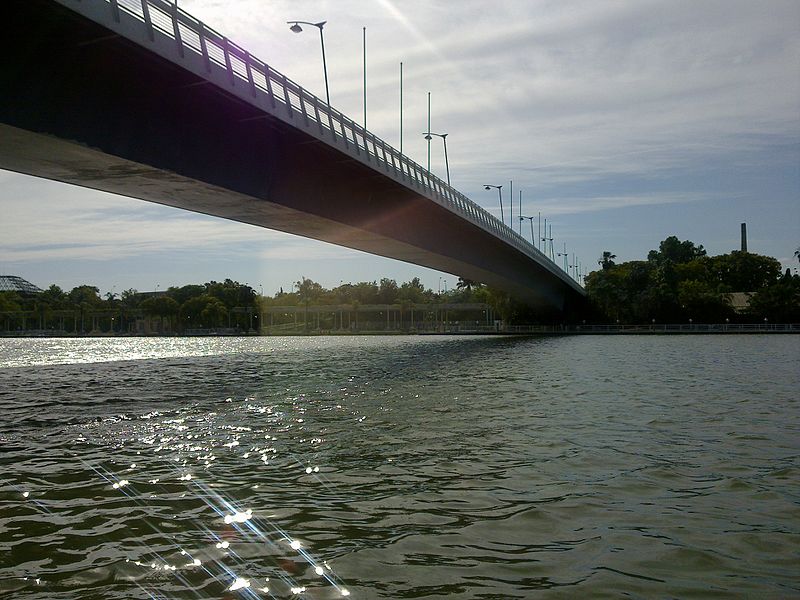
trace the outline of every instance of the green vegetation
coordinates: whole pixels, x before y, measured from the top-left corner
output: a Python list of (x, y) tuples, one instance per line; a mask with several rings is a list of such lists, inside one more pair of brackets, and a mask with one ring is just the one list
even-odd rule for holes
[[(345, 329), (345, 322), (368, 322), (404, 331), (419, 323), (460, 322), (486, 325), (498, 318), (510, 325), (552, 323), (551, 318), (536, 314), (507, 294), (468, 279), (460, 279), (454, 289), (435, 292), (424, 287), (418, 278), (399, 284), (393, 279), (342, 284), (329, 290), (304, 276), (287, 292), (281, 290), (272, 297), (258, 296), (250, 286), (231, 280), (173, 287), (161, 292), (137, 292), (134, 288), (100, 297), (99, 288), (85, 284), (66, 292), (54, 284), (39, 294), (0, 293), (0, 329), (7, 332), (24, 330), (55, 331), (77, 334), (95, 332), (140, 333), (189, 333), (205, 330), (226, 330), (232, 333), (258, 331), (263, 326), (298, 326), (320, 330)], [(571, 319), (597, 323), (704, 323), (747, 322), (800, 323), (800, 276), (782, 273), (780, 263), (774, 258), (741, 251), (709, 257), (703, 246), (671, 236), (660, 243), (659, 249), (650, 251), (646, 260), (617, 263), (615, 254), (605, 250), (598, 262), (600, 269), (589, 274), (585, 281), (590, 306), (586, 312), (569, 315)], [(800, 248), (794, 253), (800, 261)]]
[[(367, 305), (391, 305), (400, 307), (401, 316), (415, 305), (485, 303), (502, 307), (509, 302), (508, 298), (474, 282), (460, 279), (456, 289), (437, 293), (424, 287), (418, 277), (399, 285), (395, 280), (386, 278), (371, 282), (347, 283), (329, 290), (306, 277), (294, 284), (291, 292), (280, 291), (273, 297), (259, 297), (249, 285), (230, 280), (173, 287), (161, 292), (139, 292), (131, 288), (118, 295), (109, 293), (102, 299), (98, 287), (83, 285), (66, 292), (54, 284), (41, 294), (21, 295), (11, 292), (0, 292), (0, 329), (7, 331), (28, 330), (55, 330), (71, 333), (105, 332), (178, 333), (219, 328), (246, 332), (257, 330), (264, 312), (276, 307), (345, 306), (356, 312)], [(497, 314), (506, 314), (505, 308)]]
[[(659, 249), (650, 251), (646, 261), (632, 261), (616, 264), (612, 252), (604, 252), (598, 263), (602, 268), (590, 274), (585, 281), (595, 321), (619, 321), (623, 323), (685, 323), (691, 319), (695, 322), (720, 323), (728, 319), (733, 322), (761, 322), (765, 318), (772, 322), (800, 322), (800, 278), (787, 270), (782, 276), (780, 263), (776, 259), (752, 253), (737, 251), (717, 256), (708, 256), (703, 246), (671, 236), (660, 243)], [(732, 302), (736, 292), (747, 294), (748, 306), (736, 307)]]
[(22, 329), (57, 330), (72, 333), (98, 331), (133, 332), (137, 320), (151, 319), (153, 327), (147, 331), (164, 332), (179, 332), (191, 329), (225, 327), (245, 331), (252, 328), (252, 317), (257, 311), (257, 296), (249, 286), (227, 279), (221, 283), (213, 281), (202, 285), (190, 285), (170, 288), (163, 292), (138, 292), (131, 288), (118, 295), (109, 293), (102, 299), (96, 286), (83, 285), (66, 292), (54, 284), (40, 294), (22, 295), (12, 292), (0, 292), (0, 327), (7, 331)]
[(417, 277), (399, 285), (396, 280), (386, 278), (373, 282), (346, 283), (331, 289), (326, 289), (318, 283), (304, 277), (294, 284), (292, 292), (279, 291), (273, 298), (263, 297), (263, 306), (347, 305), (400, 304), (469, 303), (491, 302), (492, 294), (487, 287), (468, 280), (459, 279), (456, 289), (437, 292), (425, 288)]

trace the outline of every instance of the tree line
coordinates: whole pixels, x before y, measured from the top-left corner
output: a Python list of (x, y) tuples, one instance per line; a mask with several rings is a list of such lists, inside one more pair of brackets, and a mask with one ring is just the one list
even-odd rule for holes
[[(257, 297), (253, 289), (246, 285), (227, 279), (223, 282), (212, 281), (204, 284), (171, 287), (163, 292), (140, 292), (131, 288), (118, 294), (111, 292), (102, 297), (98, 287), (90, 285), (80, 285), (67, 292), (55, 284), (38, 294), (0, 293), (0, 313), (5, 313), (6, 322), (13, 321), (19, 327), (21, 318), (13, 313), (27, 313), (26, 319), (38, 321), (40, 329), (52, 328), (55, 321), (65, 331), (81, 332), (99, 327), (104, 330), (129, 331), (131, 323), (144, 316), (157, 319), (163, 332), (165, 324), (172, 330), (196, 327), (230, 327), (247, 328), (249, 324), (246, 308), (257, 308)], [(244, 307), (245, 312), (233, 310)]]
[[(67, 292), (55, 284), (38, 294), (23, 295), (13, 292), (0, 292), (0, 308), (7, 330), (21, 327), (17, 314), (25, 313), (30, 326), (32, 318), (43, 329), (53, 328), (55, 321), (65, 331), (82, 332), (93, 329), (131, 331), (131, 324), (144, 316), (158, 321), (161, 331), (183, 331), (187, 329), (227, 327), (241, 330), (258, 329), (258, 314), (272, 306), (397, 305), (405, 307), (424, 304), (486, 303), (495, 315), (509, 324), (535, 324), (551, 318), (539, 315), (500, 290), (462, 278), (454, 289), (436, 291), (425, 287), (417, 277), (399, 284), (392, 278), (343, 284), (329, 289), (304, 276), (288, 291), (280, 290), (272, 296), (259, 296), (251, 286), (230, 279), (170, 287), (162, 292), (140, 292), (131, 288), (118, 294), (110, 292), (101, 297), (98, 287), (82, 284)], [(573, 322), (669, 323), (716, 322), (800, 322), (800, 277), (782, 271), (778, 260), (754, 253), (737, 251), (710, 257), (702, 246), (670, 236), (649, 252), (647, 259), (616, 263), (614, 254), (606, 250), (598, 262), (600, 268), (585, 277), (588, 305), (566, 317)], [(736, 291), (747, 293), (748, 307), (737, 311), (733, 303)], [(800, 259), (800, 247), (795, 255)]]
[(455, 289), (437, 292), (425, 287), (418, 278), (399, 284), (394, 279), (384, 278), (379, 281), (348, 283), (329, 289), (310, 279), (303, 277), (287, 292), (282, 289), (271, 297), (258, 295), (251, 286), (229, 279), (204, 283), (170, 287), (162, 292), (140, 292), (134, 289), (128, 289), (118, 294), (111, 292), (101, 296), (98, 286), (80, 285), (67, 292), (55, 284), (38, 294), (21, 294), (14, 292), (0, 292), (0, 311), (4, 316), (6, 329), (21, 328), (21, 314), (26, 313), (28, 328), (38, 322), (39, 329), (57, 328), (70, 332), (82, 332), (93, 329), (130, 331), (132, 322), (143, 317), (155, 319), (161, 331), (180, 331), (188, 329), (227, 327), (242, 330), (257, 328), (259, 311), (275, 306), (342, 305), (354, 306), (379, 304), (402, 305), (449, 303), (477, 303), (490, 301), (494, 295), (484, 286), (462, 278)]
[[(800, 322), (800, 277), (791, 274), (789, 269), (782, 273), (780, 262), (774, 258), (744, 251), (736, 251), (716, 256), (709, 256), (703, 246), (671, 236), (661, 242), (658, 249), (650, 251), (646, 260), (630, 261), (616, 264), (615, 255), (606, 250), (599, 261), (600, 269), (589, 274), (585, 281), (593, 320), (619, 321), (623, 323), (648, 323), (654, 320), (661, 323), (704, 322), (708, 323), (735, 322)], [(745, 309), (736, 311), (733, 302), (736, 292), (745, 292), (748, 303)], [(794, 254), (800, 258), (800, 249)]]

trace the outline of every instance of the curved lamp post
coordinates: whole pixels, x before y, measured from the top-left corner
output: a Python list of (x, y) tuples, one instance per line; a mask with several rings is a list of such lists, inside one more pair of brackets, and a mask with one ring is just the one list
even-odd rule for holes
[(567, 273), (569, 269), (568, 260), (568, 254), (566, 248), (566, 243), (564, 243), (564, 252), (559, 252), (557, 253), (558, 257), (563, 257), (564, 261), (564, 265), (563, 270)]
[(533, 222), (535, 217), (531, 216), (527, 216), (521, 215), (519, 217), (520, 225), (520, 229), (523, 221), (527, 219), (530, 221), (531, 237), (531, 241), (534, 247), (536, 247), (535, 234), (534, 236)]
[(326, 21), (315, 23), (303, 21), (287, 21), (287, 24), (291, 24), (290, 30), (295, 33), (301, 33), (304, 29), (299, 25), (303, 24), (313, 26), (319, 28), (322, 53), (324, 76), (326, 92), (326, 101), (329, 107), (330, 106), (330, 102), (328, 81), (323, 33), (323, 28), (326, 23)]
[(485, 184), (484, 186), (487, 191), (493, 188), (497, 189), (499, 197), (501, 214), (501, 221), (504, 225), (504, 216), (502, 198), (502, 194), (501, 190), (503, 185), (497, 185)]
[(426, 140), (430, 141), (433, 135), (439, 137), (443, 140), (444, 150), (444, 154), (446, 165), (447, 182), (449, 187), (451, 185), (450, 181), (449, 164), (447, 151), (446, 138), (448, 134), (446, 133), (443, 134), (435, 133), (429, 131), (423, 134)]

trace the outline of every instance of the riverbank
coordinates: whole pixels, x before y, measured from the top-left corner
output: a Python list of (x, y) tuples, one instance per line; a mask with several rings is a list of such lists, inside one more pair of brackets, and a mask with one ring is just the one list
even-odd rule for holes
[(469, 335), (672, 335), (782, 334), (800, 334), (800, 323), (780, 324), (732, 324), (719, 324), (650, 324), (628, 325), (624, 324), (568, 325), (498, 326), (468, 327), (457, 325), (409, 329), (376, 329), (372, 330), (348, 329), (270, 329), (243, 331), (226, 328), (197, 330), (182, 333), (150, 334), (96, 331), (81, 333), (53, 330), (33, 330), (10, 332), (0, 332), (0, 337), (11, 338), (102, 338), (106, 337), (149, 338), (163, 337), (172, 338), (220, 337), (334, 336)]

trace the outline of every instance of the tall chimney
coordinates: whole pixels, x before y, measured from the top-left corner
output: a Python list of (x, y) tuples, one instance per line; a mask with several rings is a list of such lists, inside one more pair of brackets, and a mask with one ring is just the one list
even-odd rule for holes
[(741, 223), (741, 252), (748, 252), (747, 243), (747, 236), (746, 223)]

